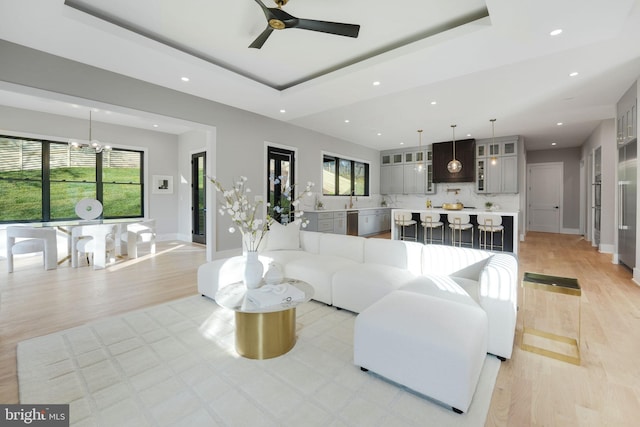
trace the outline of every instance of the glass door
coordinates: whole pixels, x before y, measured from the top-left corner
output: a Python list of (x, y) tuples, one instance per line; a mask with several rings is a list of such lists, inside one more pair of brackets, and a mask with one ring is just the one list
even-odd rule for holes
[(289, 193), (288, 189), (292, 188), (295, 184), (294, 168), (295, 156), (294, 151), (272, 147), (268, 147), (268, 179), (267, 188), (270, 205), (268, 209), (269, 215), (276, 221), (283, 224), (286, 224), (294, 220), (293, 210), (291, 208), (290, 203), (294, 195)]
[(196, 243), (206, 244), (206, 153), (192, 154), (192, 241)]

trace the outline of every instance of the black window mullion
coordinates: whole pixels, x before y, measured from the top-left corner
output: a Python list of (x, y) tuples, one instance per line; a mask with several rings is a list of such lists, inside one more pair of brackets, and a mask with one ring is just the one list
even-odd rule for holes
[(96, 154), (96, 199), (100, 201), (104, 205), (103, 172), (103, 153), (101, 152)]
[(42, 182), (42, 221), (46, 222), (51, 220), (51, 205), (50, 200), (51, 196), (50, 189), (50, 142), (42, 142), (42, 164), (41, 168), (42, 172), (41, 176)]

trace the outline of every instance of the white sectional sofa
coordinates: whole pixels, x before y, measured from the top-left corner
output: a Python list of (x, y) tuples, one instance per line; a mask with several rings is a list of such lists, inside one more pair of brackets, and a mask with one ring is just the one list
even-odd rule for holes
[[(315, 290), (314, 300), (359, 313), (397, 290), (434, 297), (460, 304), (461, 309), (479, 307), (487, 314), (487, 352), (504, 360), (511, 357), (516, 325), (518, 278), (517, 261), (513, 254), (437, 245), (423, 245), (419, 243), (302, 231), (292, 225), (274, 227), (263, 241), (260, 257), (266, 269), (271, 262), (277, 263), (286, 277), (307, 281)], [(198, 292), (213, 299), (218, 289), (242, 279), (244, 260), (242, 256), (208, 262), (200, 267), (198, 273)]]

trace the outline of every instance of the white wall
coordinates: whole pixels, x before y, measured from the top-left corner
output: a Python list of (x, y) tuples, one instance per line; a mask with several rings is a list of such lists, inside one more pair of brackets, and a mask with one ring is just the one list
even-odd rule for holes
[[(602, 202), (601, 229), (599, 251), (606, 253), (613, 253), (615, 249), (615, 236), (616, 232), (615, 215), (615, 202), (614, 198), (617, 190), (616, 177), (617, 153), (615, 129), (615, 118), (602, 121), (581, 147), (581, 160), (590, 168), (589, 161), (596, 148), (601, 147), (602, 161)], [(581, 205), (591, 207), (591, 182), (587, 182), (588, 202)], [(589, 211), (586, 216), (588, 219), (586, 226), (591, 228), (593, 219)]]

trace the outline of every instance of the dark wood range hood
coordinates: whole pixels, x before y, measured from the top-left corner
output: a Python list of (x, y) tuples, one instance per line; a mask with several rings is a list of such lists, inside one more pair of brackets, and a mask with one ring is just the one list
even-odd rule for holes
[(455, 140), (456, 158), (462, 163), (462, 168), (460, 172), (453, 174), (447, 170), (447, 165), (453, 158), (453, 145), (452, 141), (436, 143), (432, 144), (433, 160), (433, 183), (448, 183), (471, 182), (475, 182), (475, 139)]

